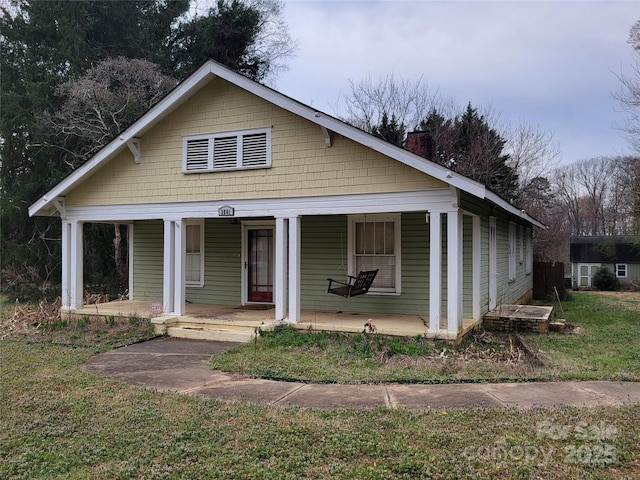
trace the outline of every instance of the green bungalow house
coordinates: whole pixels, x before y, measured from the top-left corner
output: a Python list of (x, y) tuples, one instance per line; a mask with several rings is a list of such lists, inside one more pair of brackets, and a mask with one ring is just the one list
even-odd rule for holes
[[(192, 305), (267, 306), (271, 322), (303, 323), (305, 312), (327, 311), (341, 314), (388, 315), (419, 317), (424, 334), (457, 340), (465, 327), (480, 321), (484, 313), (502, 303), (515, 303), (529, 298), (532, 290), (532, 229), (544, 225), (476, 182), (367, 133), (234, 72), (209, 60), (124, 132), (30, 207), (30, 216), (59, 216), (62, 223), (62, 307), (69, 314), (83, 307), (83, 225), (90, 222), (129, 224), (130, 301), (155, 302), (156, 316), (178, 322)], [(367, 294), (347, 299), (327, 292), (327, 278), (344, 280), (365, 270), (379, 270)]]
[(572, 276), (572, 288), (578, 288), (593, 287), (592, 278), (601, 267), (605, 267), (616, 276), (621, 286), (629, 286), (634, 282), (640, 285), (640, 244), (631, 236), (571, 236), (570, 241), (570, 257)]

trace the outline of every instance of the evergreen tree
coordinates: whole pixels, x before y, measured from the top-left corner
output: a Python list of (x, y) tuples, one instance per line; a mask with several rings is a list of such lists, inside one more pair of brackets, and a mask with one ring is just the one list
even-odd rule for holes
[(469, 103), (464, 113), (449, 121), (433, 109), (421, 123), (420, 128), (431, 132), (434, 139), (435, 161), (442, 165), (483, 184), (508, 201), (513, 201), (517, 200), (518, 184), (518, 178), (516, 173), (509, 165), (509, 156), (503, 153), (505, 142), (495, 129), (491, 128), (484, 117)]
[[(272, 57), (264, 57), (247, 47), (257, 39), (256, 32), (263, 32), (260, 38), (264, 43), (264, 12), (238, 1), (221, 1), (208, 14), (185, 26), (180, 22), (189, 9), (189, 0), (63, 1), (11, 0), (0, 7), (0, 68), (2, 75), (0, 98), (0, 198), (0, 257), (4, 290), (8, 271), (27, 272), (40, 284), (48, 280), (59, 281), (60, 220), (56, 218), (29, 218), (27, 210), (30, 205), (85, 160), (90, 151), (79, 135), (62, 135), (55, 122), (47, 121), (47, 111), (51, 115), (61, 112), (71, 92), (61, 86), (77, 80), (98, 63), (110, 58), (144, 59), (159, 65), (165, 73), (173, 74), (176, 68), (184, 76), (210, 56), (259, 80), (268, 73)], [(197, 25), (195, 38), (190, 37), (189, 25)], [(108, 142), (113, 134), (111, 130), (101, 141)], [(128, 117), (123, 120), (122, 129), (133, 120)], [(286, 56), (292, 52), (284, 49), (282, 55)], [(288, 39), (286, 32), (278, 40)], [(225, 50), (225, 42), (234, 48)], [(214, 43), (218, 51), (210, 51)]]
[(172, 40), (172, 52), (171, 61), (173, 69), (181, 76), (189, 74), (208, 59), (214, 59), (247, 76), (260, 81), (268, 71), (268, 60), (249, 54), (249, 47), (254, 42), (259, 31), (261, 17), (260, 12), (237, 0), (230, 1), (218, 0), (216, 6), (211, 8), (207, 16), (199, 17), (194, 17), (188, 22), (181, 24), (174, 34)]
[(393, 114), (390, 120), (386, 112), (384, 112), (379, 125), (373, 127), (371, 133), (377, 137), (397, 146), (402, 147), (406, 132), (406, 127), (403, 123), (399, 122)]

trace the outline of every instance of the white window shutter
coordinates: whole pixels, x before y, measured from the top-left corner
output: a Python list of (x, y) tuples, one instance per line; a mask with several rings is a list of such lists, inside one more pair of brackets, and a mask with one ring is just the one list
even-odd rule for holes
[(185, 170), (190, 172), (195, 171), (205, 171), (208, 169), (209, 147), (209, 140), (205, 138), (206, 139), (197, 139), (187, 140), (186, 145), (186, 159)]
[(258, 134), (244, 135), (242, 140), (243, 144), (242, 153), (242, 166), (247, 167), (266, 166), (267, 162), (267, 137), (266, 133), (260, 133)]
[(213, 169), (229, 169), (237, 167), (237, 136), (231, 137), (222, 137), (214, 139)]

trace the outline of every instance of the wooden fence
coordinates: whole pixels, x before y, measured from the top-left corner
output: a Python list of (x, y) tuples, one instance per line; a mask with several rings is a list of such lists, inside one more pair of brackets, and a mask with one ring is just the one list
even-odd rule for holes
[(546, 262), (534, 262), (533, 267), (533, 298), (537, 300), (550, 300), (554, 298), (555, 294), (554, 287), (557, 289), (560, 299), (564, 300), (566, 295), (566, 290), (564, 276), (564, 264), (558, 262), (554, 263)]

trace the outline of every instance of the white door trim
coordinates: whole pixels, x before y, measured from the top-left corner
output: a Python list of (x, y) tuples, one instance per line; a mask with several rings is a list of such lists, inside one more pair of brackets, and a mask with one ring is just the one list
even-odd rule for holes
[[(242, 306), (249, 304), (256, 303), (248, 301), (248, 253), (248, 230), (268, 229), (272, 229), (275, 240), (276, 230), (276, 223), (275, 219), (266, 219), (264, 220), (258, 220), (242, 221), (242, 230), (241, 239), (242, 243), (241, 254), (241, 269), (242, 273), (241, 278), (241, 302)], [(275, 268), (272, 268), (272, 282), (274, 290), (273, 295), (274, 302), (276, 297)], [(272, 254), (272, 258), (275, 258), (275, 250)]]

